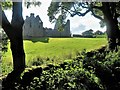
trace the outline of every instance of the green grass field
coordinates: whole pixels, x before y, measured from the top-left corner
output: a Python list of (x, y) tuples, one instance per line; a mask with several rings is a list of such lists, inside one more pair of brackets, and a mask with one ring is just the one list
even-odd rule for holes
[[(64, 59), (68, 59), (72, 57), (75, 57), (75, 54), (78, 52), (83, 51), (81, 50), (86, 49), (88, 51), (93, 50), (99, 48), (103, 45), (106, 45), (107, 43), (107, 42), (106, 38), (40, 38), (40, 39), (24, 40), (24, 45), (26, 56), (26, 62), (28, 63), (29, 61), (39, 57), (40, 58), (53, 58), (53, 59), (57, 58)], [(3, 58), (3, 62), (11, 62), (12, 60), (10, 48), (8, 48), (8, 52), (5, 53)]]

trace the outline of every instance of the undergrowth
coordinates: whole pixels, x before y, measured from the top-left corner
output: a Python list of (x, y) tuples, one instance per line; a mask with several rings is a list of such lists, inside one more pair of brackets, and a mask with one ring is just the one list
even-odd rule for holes
[[(52, 65), (54, 64), (49, 64), (45, 67), (44, 68), (38, 67), (39, 65), (36, 65), (36, 69), (29, 70), (24, 72), (20, 79), (20, 81), (15, 84), (11, 85), (10, 86), (9, 88), (13, 88), (17, 90), (119, 90), (120, 88), (120, 50), (119, 48), (118, 52), (113, 51), (109, 51), (104, 47), (103, 47), (100, 49), (89, 52), (86, 52), (86, 50), (84, 50), (81, 52), (77, 52), (77, 54), (76, 58), (72, 59), (65, 60), (62, 64)], [(5, 90), (5, 86), (3, 84), (3, 90)], [(40, 61), (40, 65), (42, 62), (40, 59)], [(36, 62), (39, 61), (38, 58)], [(8, 88), (6, 89), (9, 90)], [(26, 77), (28, 78), (25, 78)]]

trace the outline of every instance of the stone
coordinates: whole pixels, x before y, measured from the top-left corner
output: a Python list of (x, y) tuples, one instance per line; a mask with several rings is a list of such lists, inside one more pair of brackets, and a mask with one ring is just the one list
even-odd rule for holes
[(70, 20), (67, 20), (67, 22), (64, 27), (64, 30), (63, 31), (59, 31), (58, 28), (57, 22), (55, 25), (54, 29), (49, 28), (45, 28), (43, 27), (43, 23), (40, 17), (39, 16), (38, 14), (35, 18), (34, 13), (31, 13), (29, 18), (27, 15), (23, 26), (23, 38), (26, 39), (36, 38), (43, 37), (70, 37), (71, 36), (70, 27)]

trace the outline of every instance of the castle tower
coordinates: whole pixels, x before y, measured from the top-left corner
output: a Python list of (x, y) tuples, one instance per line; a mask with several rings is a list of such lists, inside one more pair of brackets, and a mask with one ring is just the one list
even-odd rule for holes
[(70, 20), (68, 19), (66, 24), (64, 28), (64, 33), (66, 37), (70, 37), (71, 36), (70, 27)]
[(23, 37), (24, 39), (38, 37), (43, 37), (44, 36), (43, 23), (39, 16), (37, 15), (35, 18), (34, 13), (31, 13), (29, 18), (27, 15), (23, 26)]

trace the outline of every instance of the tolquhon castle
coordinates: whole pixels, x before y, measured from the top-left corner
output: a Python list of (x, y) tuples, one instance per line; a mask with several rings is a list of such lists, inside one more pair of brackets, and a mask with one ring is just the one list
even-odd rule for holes
[(36, 18), (32, 12), (29, 18), (27, 15), (23, 26), (23, 38), (26, 39), (34, 38), (38, 37), (36, 38), (43, 37), (71, 37), (70, 26), (70, 20), (67, 20), (67, 22), (64, 27), (63, 31), (59, 31), (58, 29), (58, 25), (56, 22), (54, 29), (49, 28), (45, 28), (43, 27), (43, 23), (39, 16), (37, 14)]

